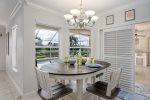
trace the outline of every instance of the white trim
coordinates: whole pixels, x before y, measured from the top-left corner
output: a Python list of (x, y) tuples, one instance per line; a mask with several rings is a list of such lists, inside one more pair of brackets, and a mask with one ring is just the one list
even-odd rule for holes
[[(45, 23), (45, 22), (43, 22), (42, 20), (39, 20), (39, 19), (35, 19), (35, 23), (36, 23), (36, 25), (43, 25), (44, 26), (50, 27), (49, 29), (51, 30), (53, 30), (58, 32), (61, 29), (61, 26), (52, 25), (53, 24)], [(52, 27), (52, 28), (51, 28)], [(54, 29), (53, 29), (54, 28)]]
[(22, 6), (21, 0), (19, 3), (19, 0), (18, 1), (11, 14), (10, 15), (9, 21), (13, 19), (13, 18), (20, 9)]
[(18, 72), (18, 69), (15, 67), (14, 67), (11, 69), (15, 72)]
[(11, 32), (12, 30), (12, 51), (11, 49), (12, 55), (12, 69), (14, 72), (18, 72), (17, 65), (17, 33), (18, 25), (15, 25), (13, 26)]
[(56, 46), (35, 46), (35, 48), (58, 48), (59, 50), (59, 46), (54, 47)]
[(24, 99), (22, 100), (27, 100), (31, 99), (31, 98), (36, 96), (37, 97), (38, 96), (37, 93), (38, 90), (33, 90), (35, 91), (32, 91), (28, 93), (24, 94), (22, 98)]
[(57, 14), (60, 18), (61, 17), (65, 14), (62, 13), (47, 7), (41, 6), (37, 4), (35, 4), (31, 2), (28, 1), (30, 0), (25, 0), (26, 5), (33, 8), (43, 10), (48, 12)]
[(84, 47), (80, 46), (82, 47), (78, 46), (76, 47), (69, 47), (72, 48), (86, 48), (91, 49), (91, 47)]

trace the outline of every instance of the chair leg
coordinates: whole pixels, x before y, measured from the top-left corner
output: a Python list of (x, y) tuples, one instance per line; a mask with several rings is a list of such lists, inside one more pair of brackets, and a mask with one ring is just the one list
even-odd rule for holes
[(69, 80), (69, 84), (71, 84), (71, 80)]

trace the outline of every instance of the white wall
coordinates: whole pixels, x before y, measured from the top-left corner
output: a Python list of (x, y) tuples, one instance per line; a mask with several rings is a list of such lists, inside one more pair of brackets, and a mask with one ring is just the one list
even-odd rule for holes
[(34, 70), (35, 66), (35, 33), (34, 35), (35, 27), (36, 23), (40, 23), (38, 22), (45, 24), (56, 27), (60, 27), (59, 33), (60, 37), (60, 58), (65, 57), (63, 56), (69, 55), (69, 33), (67, 28), (65, 24), (65, 20), (64, 20), (63, 16), (60, 16), (56, 13), (48, 11), (40, 10), (42, 9), (37, 9), (30, 7), (26, 5), (24, 5), (24, 73), (23, 71), (24, 77), (24, 85), (23, 83), (24, 91), (23, 89), (24, 94), (32, 92), (37, 90), (36, 80), (35, 69)]
[(0, 25), (0, 34), (2, 34), (2, 37), (0, 37), (0, 71), (3, 70), (7, 69), (5, 67), (5, 60), (6, 62), (5, 57), (5, 36), (6, 30), (4, 26)]
[[(61, 16), (57, 13), (49, 11), (45, 11), (41, 9), (36, 9), (32, 7), (30, 7), (25, 4), (24, 6), (17, 14), (12, 20), (9, 25), (10, 29), (13, 25), (18, 24), (19, 28), (19, 31), (17, 37), (17, 57), (18, 73), (13, 72), (11, 68), (11, 53), (10, 55), (7, 59), (7, 70), (10, 75), (14, 81), (18, 86), (25, 96), (31, 93), (36, 91), (37, 89), (36, 77), (35, 72), (35, 34), (34, 36), (35, 26), (37, 22), (38, 22), (52, 26), (56, 27), (60, 27), (59, 33), (60, 35), (60, 58), (62, 58), (67, 55), (69, 55), (69, 33), (68, 28), (64, 19), (63, 16)], [(109, 11), (100, 14), (100, 19), (96, 25), (96, 26), (92, 28), (92, 55), (96, 58), (101, 58), (100, 54), (102, 54), (102, 48), (100, 48), (102, 44), (100, 41), (102, 40), (99, 36), (99, 30), (117, 26), (124, 25), (125, 24), (124, 19), (124, 12), (127, 10), (135, 8), (136, 12), (136, 21), (142, 20), (148, 18), (150, 18), (150, 15), (149, 8), (150, 10), (149, 3), (144, 3), (146, 4), (134, 5), (126, 6)], [(115, 18), (115, 24), (113, 25), (106, 26), (105, 23), (105, 17), (108, 15), (112, 15), (110, 14), (114, 14)], [(130, 21), (132, 22), (127, 22), (126, 25), (133, 24), (136, 22), (134, 21)]]
[[(103, 48), (101, 47), (103, 47), (101, 42), (102, 38), (100, 37), (99, 30), (102, 29), (104, 30), (110, 28), (114, 28), (122, 26), (126, 26), (130, 25), (134, 26), (136, 24), (134, 23), (139, 23), (147, 21), (150, 21), (150, 10), (149, 12), (150, 6), (149, 7), (150, 3), (150, 0), (149, 2), (143, 3), (137, 3), (130, 5), (123, 6), (118, 8), (106, 11), (99, 14), (99, 20), (96, 24), (96, 27), (94, 28), (95, 32), (93, 34), (95, 35), (93, 41), (94, 44), (93, 44), (92, 48), (96, 48), (97, 49), (93, 52), (93, 56), (96, 58), (98, 58), (102, 59)], [(125, 22), (125, 11), (129, 10), (131, 9), (135, 9), (135, 21)], [(106, 16), (111, 15), (113, 14), (114, 16), (114, 24), (110, 25), (106, 25)]]
[[(36, 22), (40, 22), (46, 24), (54, 26), (59, 27), (61, 28), (59, 32), (60, 34), (60, 56), (61, 58), (67, 55), (69, 55), (69, 34), (66, 23), (63, 17), (56, 13), (48, 11), (45, 11), (41, 9), (36, 9), (25, 5), (24, 28), (25, 32), (24, 37), (24, 67), (24, 93), (32, 92), (36, 90), (37, 89), (36, 84), (36, 78), (34, 69), (35, 63), (34, 58), (35, 60), (35, 50), (34, 31)], [(126, 6), (109, 11), (100, 14), (100, 19), (97, 23), (95, 27), (92, 28), (92, 37), (91, 35), (92, 41), (92, 56), (98, 59), (100, 58), (102, 59), (100, 55), (101, 54), (103, 50), (99, 47), (103, 47), (99, 44), (103, 44), (100, 41), (103, 39), (99, 38), (99, 33), (100, 29), (103, 29), (111, 27), (115, 27), (119, 25), (124, 25), (125, 21), (124, 23), (125, 16), (124, 13), (127, 9), (128, 10), (135, 8), (136, 10), (136, 20), (141, 20), (147, 18), (149, 18), (150, 14), (149, 9), (149, 4), (145, 3), (146, 4), (134, 5)], [(105, 17), (108, 15), (112, 15), (110, 14), (114, 14), (115, 18), (115, 24), (113, 25), (106, 26), (105, 23)], [(125, 23), (127, 24), (134, 24), (134, 21), (130, 22)], [(33, 81), (28, 81), (28, 80), (32, 80)], [(141, 13), (142, 11), (142, 15)]]
[[(9, 32), (10, 33), (9, 38), (10, 36), (9, 42), (10, 46), (9, 44), (9, 55), (10, 56), (6, 55), (6, 68), (7, 72), (13, 83), (16, 87), (18, 89), (18, 93), (19, 91), (21, 95), (22, 94), (23, 88), (23, 65), (24, 67), (23, 62), (23, 41), (24, 27), (23, 20), (24, 22), (23, 18), (24, 18), (23, 14), (24, 16), (24, 11), (23, 6), (10, 21), (8, 24), (7, 28), (7, 32)], [(12, 39), (11, 41), (12, 37), (12, 27), (16, 25), (18, 25), (17, 34), (17, 66), (16, 66), (18, 70), (18, 72), (15, 72), (12, 68)]]
[(136, 51), (143, 52), (147, 53), (148, 51), (148, 37), (138, 37), (139, 41), (139, 42), (136, 46)]

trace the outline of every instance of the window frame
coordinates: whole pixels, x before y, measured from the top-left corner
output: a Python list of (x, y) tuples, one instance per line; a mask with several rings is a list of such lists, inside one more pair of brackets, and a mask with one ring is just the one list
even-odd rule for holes
[(12, 69), (14, 72), (18, 72), (17, 63), (17, 37), (18, 25), (14, 25), (11, 30), (12, 34), (12, 51), (11, 49), (12, 55)]
[[(35, 43), (35, 59), (39, 61), (45, 60), (49, 60), (58, 59), (60, 56), (60, 37), (59, 30), (58, 29), (54, 29), (50, 27), (51, 28), (37, 27), (36, 27), (35, 31), (37, 29), (41, 29), (53, 31), (56, 31), (58, 35), (58, 46), (53, 46), (49, 45), (37, 46)], [(50, 49), (49, 53), (50, 52), (49, 58), (37, 59), (36, 54), (36, 49), (39, 49), (37, 48), (42, 49)], [(54, 48), (58, 49), (58, 57), (51, 57), (51, 49), (53, 49)], [(34, 39), (36, 39), (36, 34), (35, 37)], [(47, 25), (47, 27), (48, 27), (48, 26)]]
[[(81, 35), (83, 34), (73, 32), (70, 32), (69, 35), (69, 57), (70, 55), (71, 57), (70, 53), (71, 51), (70, 50), (73, 49), (85, 49), (83, 48), (88, 49), (90, 50), (89, 52), (89, 56), (87, 58), (91, 56), (91, 50), (92, 49), (91, 46), (91, 33), (89, 36), (89, 46), (70, 46), (70, 39), (71, 33), (78, 34), (76, 35)], [(83, 35), (83, 36), (84, 36), (85, 35)], [(81, 54), (81, 56), (82, 56), (82, 55)]]

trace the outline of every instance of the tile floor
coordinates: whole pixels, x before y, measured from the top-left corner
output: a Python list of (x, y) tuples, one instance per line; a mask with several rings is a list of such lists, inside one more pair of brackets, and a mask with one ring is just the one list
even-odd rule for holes
[(135, 83), (136, 86), (135, 91), (136, 89), (136, 93), (141, 94), (147, 96), (149, 96), (150, 98), (150, 68), (148, 65), (147, 67), (141, 66), (136, 66), (136, 85)]
[(7, 83), (6, 77), (7, 77), (5, 72), (1, 71), (0, 72), (0, 100), (15, 100), (13, 95), (10, 89), (9, 88), (8, 81)]
[[(18, 97), (18, 95), (16, 93), (11, 87), (10, 83), (9, 83), (7, 74), (4, 72), (0, 71), (0, 100), (37, 100), (41, 100), (39, 96), (36, 94), (31, 97), (30, 97), (27, 99), (17, 99)], [(147, 99), (133, 99), (133, 95), (129, 96), (131, 95), (128, 93), (124, 93), (124, 92), (120, 94), (120, 97), (122, 98), (126, 98), (124, 99), (123, 100), (126, 100), (150, 100), (149, 98)], [(94, 100), (91, 94), (87, 94), (89, 95), (84, 99), (87, 100)], [(67, 100), (73, 100), (72, 97), (67, 97)], [(138, 97), (145, 98), (147, 97), (140, 96)], [(116, 100), (122, 100), (123, 99), (120, 99), (117, 98)]]
[(149, 85), (150, 87), (150, 66), (146, 67), (142, 66), (136, 66), (136, 82), (144, 85)]

